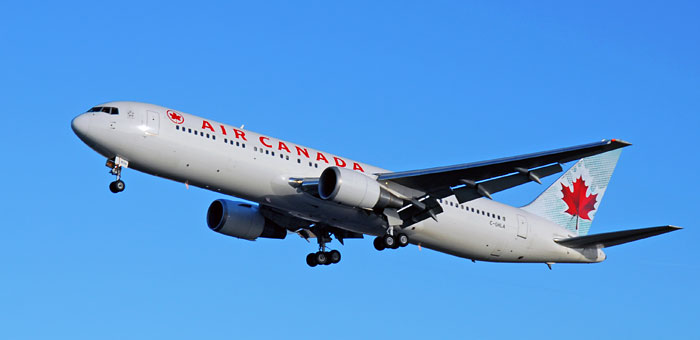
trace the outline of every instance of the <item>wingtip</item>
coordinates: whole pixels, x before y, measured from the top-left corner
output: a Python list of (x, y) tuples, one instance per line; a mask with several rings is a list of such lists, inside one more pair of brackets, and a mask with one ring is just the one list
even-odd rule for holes
[(626, 141), (620, 139), (616, 139), (614, 138), (609, 140), (612, 144), (613, 143), (621, 144), (623, 148), (624, 147), (632, 145), (632, 144)]
[(671, 229), (673, 230), (671, 231), (679, 230), (683, 229), (683, 227), (671, 225), (666, 226)]

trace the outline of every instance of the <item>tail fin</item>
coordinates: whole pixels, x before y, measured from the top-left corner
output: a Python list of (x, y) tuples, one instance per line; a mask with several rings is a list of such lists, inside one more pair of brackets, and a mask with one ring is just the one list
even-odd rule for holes
[(587, 235), (620, 155), (621, 149), (611, 151), (581, 159), (532, 202), (521, 208), (532, 213), (546, 218), (581, 236)]

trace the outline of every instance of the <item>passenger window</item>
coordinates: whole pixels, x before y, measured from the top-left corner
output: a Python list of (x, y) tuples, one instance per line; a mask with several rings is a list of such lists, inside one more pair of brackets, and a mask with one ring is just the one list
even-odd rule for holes
[(299, 160), (298, 158), (297, 160), (300, 165), (301, 161), (300, 158)]
[(179, 130), (180, 129), (179, 125), (176, 125), (176, 130)]
[(265, 154), (269, 154), (269, 150), (265, 150)]
[(190, 128), (188, 128), (188, 133), (192, 133), (192, 129)]
[(318, 164), (316, 162), (315, 167), (316, 168), (318, 168)]
[(228, 141), (225, 137), (224, 142), (224, 143), (228, 143)]
[(257, 151), (257, 147), (254, 147), (254, 151)]
[(214, 135), (212, 135), (212, 139), (215, 140), (216, 138), (216, 136)]
[(271, 155), (274, 156), (275, 156), (274, 150), (272, 153), (271, 151)]
[(289, 160), (289, 156), (288, 155), (284, 157), (286, 157), (286, 160)]
[(242, 148), (245, 148), (247, 146), (244, 144), (242, 144)]
[[(236, 142), (236, 146), (240, 146), (240, 143), (238, 142)], [(233, 144), (233, 143), (232, 142), (232, 144)]]

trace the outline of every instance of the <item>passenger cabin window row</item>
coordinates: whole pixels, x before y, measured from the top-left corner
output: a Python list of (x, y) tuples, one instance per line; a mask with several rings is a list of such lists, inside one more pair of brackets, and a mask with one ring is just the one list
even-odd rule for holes
[[(188, 128), (183, 126), (182, 127), (179, 125), (175, 125), (176, 130), (179, 130), (185, 133), (187, 133), (201, 136), (209, 139), (216, 140), (216, 135), (207, 133), (200, 131), (199, 132), (195, 130), (193, 132), (192, 128)], [(243, 147), (245, 147), (244, 144)]]
[[(201, 131), (192, 130), (192, 128), (188, 128), (184, 126), (175, 125), (176, 130), (179, 130), (186, 133), (197, 135), (215, 140), (216, 136), (213, 134), (206, 133)], [(232, 139), (224, 138), (223, 140), (225, 144), (229, 144), (236, 147), (246, 148), (246, 144)], [(274, 157), (276, 155), (275, 151), (274, 151), (260, 147), (254, 146), (253, 151), (272, 156)], [(289, 161), (291, 156), (278, 152), (279, 158), (285, 160)], [(319, 167), (318, 163), (312, 162), (308, 162), (309, 167), (317, 168)], [(302, 165), (302, 161), (300, 158), (296, 158), (298, 164)]]
[(97, 106), (99, 107), (93, 107), (86, 112), (102, 112), (113, 115), (117, 115), (120, 113), (119, 112), (118, 108), (114, 107), (101, 107)]
[(438, 199), (439, 202), (449, 206), (464, 210), (467, 212), (471, 212), (474, 213), (489, 217), (490, 218), (495, 218), (499, 220), (505, 221), (506, 220), (505, 216), (502, 216), (492, 213), (470, 207), (463, 204), (459, 204), (451, 201), (440, 199)]
[(241, 143), (238, 141), (230, 140), (226, 138), (224, 138), (224, 142), (225, 144), (229, 144), (233, 146), (242, 147), (240, 148), (245, 148), (245, 143)]
[[(260, 147), (254, 146), (253, 152), (259, 152), (263, 154), (269, 155), (274, 157), (276, 155), (275, 151), (271, 151), (271, 150)], [(290, 156), (284, 154), (280, 152), (278, 152), (279, 158), (285, 160), (290, 160)], [(318, 163), (312, 162), (311, 161), (307, 163), (309, 167), (317, 168), (319, 167)], [(298, 164), (302, 165), (302, 159), (300, 158), (296, 158)]]

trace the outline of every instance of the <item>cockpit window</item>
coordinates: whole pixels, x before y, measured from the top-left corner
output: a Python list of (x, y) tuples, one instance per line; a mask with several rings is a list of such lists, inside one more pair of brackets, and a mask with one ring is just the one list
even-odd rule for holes
[(118, 108), (114, 107), (93, 107), (86, 112), (104, 112), (113, 115), (118, 115)]

